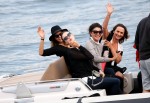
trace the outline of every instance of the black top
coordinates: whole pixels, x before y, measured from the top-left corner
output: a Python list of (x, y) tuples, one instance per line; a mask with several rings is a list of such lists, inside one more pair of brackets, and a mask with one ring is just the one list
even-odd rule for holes
[(66, 49), (68, 48), (61, 45), (56, 45), (56, 46), (46, 49), (45, 48), (42, 56), (46, 56), (55, 55), (62, 57), (60, 56), (68, 55), (66, 54), (68, 49)]
[[(112, 67), (117, 66), (117, 63), (113, 61), (109, 61), (111, 62), (106, 62), (106, 67)], [(107, 38), (108, 41), (111, 41), (112, 40), (113, 34), (109, 34)], [(109, 58), (112, 58), (113, 56), (111, 50), (109, 48)], [(121, 52), (121, 55), (123, 55), (123, 51), (116, 51), (116, 53), (119, 52)], [(106, 49), (104, 48), (103, 48), (104, 50)]]
[(145, 60), (149, 58), (150, 58), (150, 13), (149, 16), (142, 19), (139, 23), (137, 27), (135, 39), (135, 43), (136, 47), (139, 52), (140, 58), (140, 60)]
[(80, 78), (88, 76), (91, 76), (92, 74), (92, 70), (94, 69), (98, 71), (99, 69), (93, 66), (92, 62), (93, 58), (94, 58), (92, 54), (82, 46), (79, 47), (79, 49), (75, 48), (69, 48), (59, 45), (57, 46), (55, 46), (51, 48), (44, 50), (43, 56), (47, 56), (55, 54), (58, 56), (64, 56), (65, 60), (66, 63), (70, 72), (70, 74), (71, 74), (73, 78)]

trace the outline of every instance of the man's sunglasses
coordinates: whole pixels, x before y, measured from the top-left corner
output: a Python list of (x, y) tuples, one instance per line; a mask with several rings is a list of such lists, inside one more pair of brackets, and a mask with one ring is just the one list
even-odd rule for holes
[(92, 31), (94, 34), (99, 34), (97, 33), (102, 34), (103, 33), (102, 29), (101, 31), (94, 31), (96, 30)]
[(69, 40), (67, 39), (72, 35), (70, 34), (72, 33), (68, 32), (67, 36), (66, 36), (62, 39), (65, 41)]

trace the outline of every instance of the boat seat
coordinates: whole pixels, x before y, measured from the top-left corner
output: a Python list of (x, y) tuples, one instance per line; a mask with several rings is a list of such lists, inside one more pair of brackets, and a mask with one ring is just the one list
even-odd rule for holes
[(65, 78), (71, 78), (71, 74), (70, 76), (67, 66), (65, 62), (64, 57), (62, 57), (60, 58), (54, 62), (49, 65), (49, 66), (43, 75), (41, 79), (41, 81), (48, 80), (62, 79)]
[(132, 73), (124, 73), (124, 81), (123, 79), (124, 85), (124, 90), (123, 88), (124, 92), (125, 93), (130, 93), (134, 88), (134, 83)]
[(0, 86), (8, 85), (13, 84), (17, 84), (19, 82), (25, 82), (23, 83), (28, 82), (38, 81), (43, 80), (41, 81), (46, 80), (51, 80), (60, 79), (67, 78), (71, 78), (71, 75), (70, 75), (65, 62), (64, 57), (62, 57), (60, 58), (54, 62), (50, 64), (46, 71), (42, 71), (29, 73), (21, 75), (17, 75), (9, 78), (4, 78), (4, 79), (0, 81)]

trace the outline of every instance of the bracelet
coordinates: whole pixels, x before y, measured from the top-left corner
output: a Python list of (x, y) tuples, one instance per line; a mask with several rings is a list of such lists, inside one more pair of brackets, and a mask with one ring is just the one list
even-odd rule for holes
[(40, 39), (44, 41), (44, 38), (42, 38)]

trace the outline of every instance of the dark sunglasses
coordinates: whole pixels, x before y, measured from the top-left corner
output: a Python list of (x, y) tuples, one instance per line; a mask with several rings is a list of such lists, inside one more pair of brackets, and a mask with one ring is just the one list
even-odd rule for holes
[(56, 35), (53, 37), (58, 38), (60, 36), (62, 36), (62, 33), (58, 34), (54, 34)]
[(70, 31), (67, 35), (68, 36), (66, 36), (62, 39), (65, 41), (69, 39), (67, 38), (71, 36), (71, 35)]
[(94, 34), (99, 34), (97, 33), (102, 34), (103, 33), (102, 29), (101, 31), (94, 31), (96, 30), (92, 31)]

